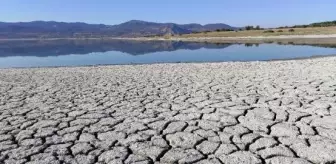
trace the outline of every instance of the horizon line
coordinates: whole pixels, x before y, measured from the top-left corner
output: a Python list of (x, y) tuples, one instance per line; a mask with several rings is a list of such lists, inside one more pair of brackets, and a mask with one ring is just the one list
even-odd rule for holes
[[(117, 24), (113, 24), (97, 23), (91, 23), (83, 21), (65, 21), (47, 20), (40, 20), (22, 21), (0, 21), (0, 23), (23, 23), (40, 22), (49, 22), (66, 23), (79, 23), (95, 25), (104, 25), (111, 26), (118, 25), (129, 22), (134, 21), (144, 22), (153, 23), (170, 24), (186, 25), (191, 24), (198, 24), (204, 26), (204, 25), (215, 24), (224, 24), (228, 25), (232, 27), (238, 27), (239, 29), (239, 26), (235, 26), (230, 24), (221, 22), (213, 23), (208, 23), (204, 24), (198, 23), (179, 23), (167, 22), (153, 21), (149, 21), (137, 19), (130, 19), (132, 20), (125, 21), (121, 23)], [(312, 23), (304, 24), (295, 24), (298, 25), (307, 25), (315, 23), (319, 23), (317, 22), (310, 22)], [(335, 21), (333, 20), (322, 20), (324, 21), (320, 21), (320, 22)], [(257, 25), (245, 25), (241, 27), (252, 26), (259, 26)], [(280, 26), (276, 26), (274, 27), (292, 26), (290, 25), (282, 25)], [(262, 26), (258, 25), (261, 27), (265, 27), (265, 26)], [(272, 28), (270, 27), (266, 27), (267, 28)]]

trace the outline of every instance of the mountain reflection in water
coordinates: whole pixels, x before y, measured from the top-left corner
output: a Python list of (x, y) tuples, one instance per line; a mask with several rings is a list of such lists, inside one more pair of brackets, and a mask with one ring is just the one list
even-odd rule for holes
[(39, 57), (56, 56), (75, 54), (87, 54), (95, 52), (100, 52), (117, 51), (125, 53), (132, 55), (141, 55), (155, 52), (170, 51), (183, 50), (181, 49), (190, 50), (195, 50), (203, 48), (210, 49), (222, 49), (234, 44), (224, 43), (220, 44), (206, 43), (184, 42), (174, 41), (141, 41), (119, 40), (54, 40), (52, 41), (12, 41), (0, 42), (0, 57), (17, 56), (35, 56)]
[[(0, 57), (21, 56), (26, 56), (45, 57), (67, 55), (78, 54), (88, 54), (96, 52), (101, 53), (112, 51), (116, 51), (125, 53), (131, 55), (142, 55), (157, 52), (171, 51), (182, 50), (195, 50), (203, 48), (208, 49), (223, 49), (238, 43), (219, 43), (197, 42), (168, 41), (146, 41), (124, 40), (48, 40), (42, 40), (44, 41), (37, 40), (32, 41), (0, 41)], [(257, 47), (260, 45), (257, 43), (244, 43), (245, 47)], [(310, 45), (312, 46), (332, 48), (336, 48), (336, 45), (332, 45)], [(289, 44), (296, 45), (290, 42)], [(268, 43), (274, 43), (272, 42), (265, 42)], [(276, 43), (277, 44), (283, 44), (281, 43)]]

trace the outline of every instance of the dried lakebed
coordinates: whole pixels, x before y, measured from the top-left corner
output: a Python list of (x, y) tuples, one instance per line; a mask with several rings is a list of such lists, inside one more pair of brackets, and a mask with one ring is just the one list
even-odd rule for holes
[(0, 163), (77, 163), (81, 164), (92, 163), (216, 163), (293, 163), (297, 164), (316, 163), (336, 163), (336, 57), (288, 61), (232, 63), (174, 64), (167, 64), (58, 68), (0, 69)]

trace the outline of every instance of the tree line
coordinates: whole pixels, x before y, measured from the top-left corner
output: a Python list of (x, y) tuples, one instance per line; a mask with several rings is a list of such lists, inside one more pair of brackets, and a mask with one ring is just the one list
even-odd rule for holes
[(325, 27), (336, 26), (336, 20), (334, 21), (329, 21), (314, 23), (307, 25), (300, 25), (288, 26), (278, 27), (278, 29), (289, 28), (301, 28), (316, 27)]

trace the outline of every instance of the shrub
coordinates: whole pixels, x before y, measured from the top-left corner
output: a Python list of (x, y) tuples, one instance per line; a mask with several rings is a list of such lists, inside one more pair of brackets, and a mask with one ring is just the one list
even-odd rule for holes
[(226, 28), (220, 30), (223, 31), (233, 31), (235, 30), (229, 29), (224, 29)]
[(293, 29), (289, 29), (289, 32), (295, 32), (295, 30)]
[(276, 32), (283, 32), (283, 30), (279, 30)]
[(255, 29), (258, 30), (260, 30), (261, 29), (259, 25), (257, 25)]
[(267, 30), (262, 33), (274, 33), (274, 31), (272, 30)]
[(246, 25), (245, 30), (253, 30), (255, 28), (252, 26), (247, 26)]

